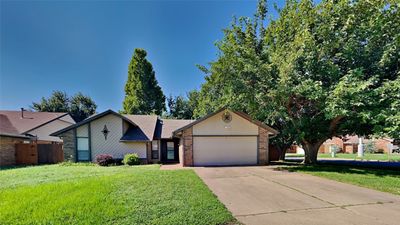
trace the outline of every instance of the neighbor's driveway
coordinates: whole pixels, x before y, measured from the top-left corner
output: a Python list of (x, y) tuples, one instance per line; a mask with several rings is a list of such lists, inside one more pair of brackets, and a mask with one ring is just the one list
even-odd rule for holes
[(239, 221), (246, 224), (276, 224), (317, 225), (330, 224), (334, 225), (347, 224), (373, 225), (388, 224), (400, 224), (400, 197), (398, 196), (338, 182), (305, 174), (275, 171), (273, 167), (210, 167), (208, 168), (195, 168), (196, 172)]

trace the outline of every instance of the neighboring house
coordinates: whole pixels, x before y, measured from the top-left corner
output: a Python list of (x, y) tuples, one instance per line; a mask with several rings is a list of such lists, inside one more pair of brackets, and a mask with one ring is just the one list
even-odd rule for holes
[(36, 143), (62, 143), (62, 139), (49, 135), (52, 133), (76, 123), (68, 113), (37, 112), (23, 111), (25, 110), (17, 111), (12, 111), (0, 110), (0, 165), (11, 165), (15, 164), (15, 145), (19, 143), (30, 143), (34, 141)]
[[(336, 146), (340, 153), (357, 153), (358, 150), (359, 138), (356, 134), (351, 136), (347, 136), (343, 138), (335, 137), (326, 141), (321, 145), (319, 149), (319, 153), (330, 153), (332, 146)], [(393, 150), (399, 149), (397, 145), (393, 145), (393, 139), (387, 138), (375, 138), (369, 139), (363, 138), (363, 146), (365, 151), (368, 144), (372, 144), (373, 147), (376, 151), (376, 153), (393, 153)], [(297, 146), (296, 151), (299, 154), (304, 154), (304, 151), (301, 147)]]
[(277, 131), (257, 121), (253, 120), (246, 114), (223, 109), (195, 121), (183, 120), (161, 119), (153, 115), (123, 115), (110, 110), (101, 113), (52, 134), (64, 138), (64, 159), (74, 161), (93, 161), (98, 154), (109, 154), (116, 158), (121, 158), (128, 153), (137, 153), (144, 163), (170, 162), (179, 163), (185, 166), (220, 165), (245, 165), (266, 164), (268, 160), (268, 143), (270, 137), (276, 135)]
[[(324, 153), (328, 153), (330, 152), (329, 148), (331, 147), (329, 146), (337, 146), (342, 153), (355, 153), (358, 151), (359, 137), (360, 136), (354, 135), (350, 136), (347, 136), (343, 138), (333, 137), (335, 138), (330, 139), (323, 143), (324, 144), (320, 147), (319, 152)], [(368, 144), (372, 144), (373, 148), (378, 152), (383, 153), (392, 153), (393, 150), (398, 148), (397, 147), (393, 145), (393, 139), (387, 138), (370, 138), (372, 139), (362, 138), (363, 145), (365, 150)]]

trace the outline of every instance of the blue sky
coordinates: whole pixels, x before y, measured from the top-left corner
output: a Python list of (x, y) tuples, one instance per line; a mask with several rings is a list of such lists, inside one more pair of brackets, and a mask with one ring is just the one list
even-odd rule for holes
[(49, 96), (53, 90), (62, 90), (71, 95), (79, 91), (92, 97), (98, 105), (99, 112), (110, 108), (116, 110), (121, 109), (124, 96), (124, 85), (127, 78), (127, 68), (134, 48), (144, 48), (148, 53), (148, 59), (153, 65), (158, 81), (166, 96), (184, 94), (193, 89), (198, 89), (204, 81), (204, 74), (196, 68), (196, 64), (204, 65), (216, 58), (217, 50), (214, 43), (223, 37), (222, 29), (228, 27), (233, 16), (252, 16), (256, 8), (257, 1), (119, 1), (115, 2), (101, 1), (39, 1), (0, 1), (0, 109), (17, 109), (30, 106), (33, 101), (39, 101), (42, 96)]

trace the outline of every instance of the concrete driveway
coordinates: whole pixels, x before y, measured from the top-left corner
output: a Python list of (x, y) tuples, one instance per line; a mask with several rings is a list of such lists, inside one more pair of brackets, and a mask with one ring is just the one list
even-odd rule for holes
[(400, 224), (400, 197), (398, 196), (352, 185), (342, 183), (305, 174), (277, 171), (272, 167), (206, 167), (194, 169), (196, 172), (225, 206), (229, 209), (236, 218), (243, 223), (249, 225), (253, 224), (322, 225), (358, 224), (363, 225)]

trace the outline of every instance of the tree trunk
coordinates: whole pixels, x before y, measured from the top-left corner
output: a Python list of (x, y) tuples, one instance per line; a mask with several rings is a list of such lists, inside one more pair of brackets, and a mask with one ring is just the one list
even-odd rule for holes
[(284, 161), (285, 159), (286, 150), (280, 150), (279, 153), (280, 153), (279, 157), (279, 161)]
[(292, 145), (285, 145), (283, 146), (277, 146), (277, 148), (279, 155), (279, 161), (284, 161), (285, 159), (285, 155), (287, 151), (287, 149)]
[(303, 163), (306, 164), (311, 164), (309, 165), (316, 164), (317, 162), (317, 157), (319, 149), (319, 148), (323, 142), (324, 141), (319, 141), (321, 142), (313, 143), (307, 143), (303, 144), (303, 146), (305, 153), (305, 157)]

